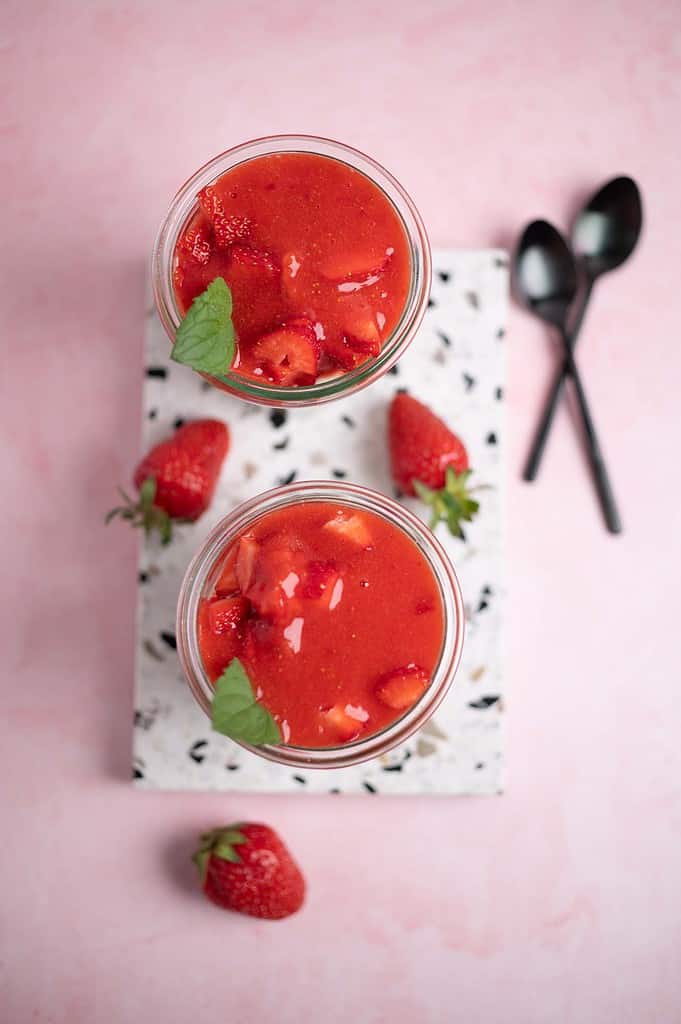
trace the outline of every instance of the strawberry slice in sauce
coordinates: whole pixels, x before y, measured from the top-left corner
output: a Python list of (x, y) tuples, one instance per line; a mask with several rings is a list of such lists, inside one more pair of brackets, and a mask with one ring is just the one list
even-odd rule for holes
[(220, 608), (217, 617), (211, 612), (212, 606), (220, 602), (208, 600), (202, 600), (199, 606), (198, 617), (198, 637), (202, 660), (207, 674), (213, 682), (218, 677), (233, 658), (239, 656), (242, 641), (240, 632), (235, 623), (231, 622), (223, 628), (223, 623), (220, 618)]
[(424, 670), (415, 665), (410, 665), (386, 674), (380, 679), (376, 688), (376, 695), (382, 703), (395, 710), (404, 710), (412, 706), (421, 696), (429, 684), (429, 676)]
[(267, 251), (250, 245), (238, 244), (234, 244), (231, 248), (230, 253), (232, 261), (235, 263), (247, 266), (263, 271), (269, 274), (277, 273), (279, 269), (278, 263), (275, 257)]
[(197, 214), (180, 237), (178, 244), (178, 250), (196, 264), (203, 265), (208, 263), (212, 254), (211, 233), (211, 226), (202, 215)]
[(358, 313), (348, 315), (346, 319), (343, 338), (346, 344), (352, 352), (374, 357), (379, 355), (381, 350), (381, 336), (376, 317), (369, 308)]
[(256, 363), (260, 365), (264, 373), (278, 384), (284, 386), (313, 384), (317, 378), (320, 347), (312, 322), (306, 318), (297, 318), (287, 322), (280, 328), (262, 337), (254, 346), (253, 355)]
[(222, 597), (226, 597), (231, 595), (239, 589), (239, 585), (236, 572), (236, 563), (239, 546), (238, 541), (237, 544), (231, 546), (225, 557), (218, 577), (215, 584), (215, 591), (217, 596)]
[(335, 517), (329, 520), (324, 524), (323, 529), (359, 547), (364, 548), (371, 546), (372, 540), (372, 535), (366, 520), (362, 515), (339, 510)]
[(252, 230), (252, 222), (249, 217), (236, 213), (232, 213), (228, 210), (224, 195), (213, 186), (208, 185), (198, 193), (198, 201), (204, 213), (212, 225), (216, 244), (220, 248), (227, 248), (236, 242), (250, 239)]
[(353, 705), (349, 703), (345, 705), (337, 704), (322, 711), (322, 718), (324, 730), (330, 734), (330, 738), (334, 738), (340, 742), (345, 743), (357, 738), (365, 728), (370, 716), (361, 705)]
[(343, 591), (343, 584), (342, 575), (335, 561), (331, 560), (322, 561), (316, 560), (309, 563), (301, 584), (301, 597), (316, 601), (319, 607), (334, 610), (340, 603)]
[(210, 601), (208, 608), (208, 623), (214, 635), (222, 635), (236, 629), (248, 615), (249, 603), (243, 596), (234, 596), (227, 598), (220, 598)]
[(322, 267), (322, 274), (326, 279), (339, 285), (339, 290), (350, 292), (360, 286), (370, 283), (376, 283), (385, 269), (394, 251), (389, 248), (382, 252), (377, 249), (370, 249), (343, 253), (327, 260)]

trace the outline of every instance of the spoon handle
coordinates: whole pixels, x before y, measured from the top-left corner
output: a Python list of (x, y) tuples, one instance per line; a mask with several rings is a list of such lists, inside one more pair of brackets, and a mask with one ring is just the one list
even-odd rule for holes
[[(523, 478), (529, 482), (533, 481), (537, 476), (540, 464), (559, 402), (565, 380), (571, 374), (567, 357), (557, 372), (543, 410), (523, 473)], [(567, 344), (571, 352), (576, 344), (591, 294), (594, 281), (589, 278), (586, 283)]]
[(612, 533), (617, 534), (622, 532), (622, 524), (593, 421), (581, 380), (580, 374), (574, 359), (569, 337), (565, 331), (561, 331), (561, 335), (565, 354), (565, 364), (574, 384), (586, 435), (588, 453), (607, 528)]

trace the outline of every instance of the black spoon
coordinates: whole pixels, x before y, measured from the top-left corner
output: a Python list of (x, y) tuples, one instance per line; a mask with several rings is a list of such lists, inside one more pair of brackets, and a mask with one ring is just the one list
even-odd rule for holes
[[(623, 176), (611, 180), (592, 197), (576, 219), (572, 234), (573, 251), (577, 254), (584, 282), (581, 299), (570, 330), (570, 347), (574, 350), (594, 284), (599, 276), (617, 268), (630, 256), (637, 244), (642, 228), (643, 216), (641, 194), (633, 179)], [(565, 380), (570, 371), (566, 359), (555, 378), (545, 405), (524, 471), (524, 478), (530, 482), (535, 479)]]
[(621, 532), (621, 523), (578, 369), (575, 363), (566, 326), (569, 311), (577, 291), (577, 271), (574, 258), (562, 235), (548, 222), (540, 220), (533, 222), (526, 228), (514, 256), (514, 278), (516, 290), (520, 298), (532, 312), (558, 329), (563, 344), (564, 362), (573, 380), (586, 434), (588, 452), (607, 527), (613, 533)]

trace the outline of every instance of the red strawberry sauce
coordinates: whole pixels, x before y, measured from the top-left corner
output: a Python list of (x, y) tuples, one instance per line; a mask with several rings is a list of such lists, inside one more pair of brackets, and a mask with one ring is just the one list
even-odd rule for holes
[[(184, 315), (194, 299), (215, 277), (222, 276), (231, 288), (238, 350), (233, 370), (264, 383), (309, 384), (319, 377), (352, 369), (378, 353), (400, 319), (410, 286), (410, 259), (408, 241), (401, 219), (381, 189), (362, 173), (337, 160), (322, 155), (285, 153), (256, 157), (229, 170), (199, 194), (199, 210), (182, 231), (175, 250), (174, 285), (179, 310)], [(289, 336), (278, 337), (257, 349), (258, 342), (283, 329), (292, 319), (312, 326), (320, 345), (308, 340), (309, 352), (296, 343), (288, 361)], [(279, 347), (280, 359), (272, 358), (272, 347)]]
[(213, 682), (233, 657), (241, 658), (257, 697), (278, 721), (285, 743), (312, 748), (335, 746), (378, 732), (405, 713), (427, 689), (440, 654), (444, 629), (444, 614), (437, 581), (419, 549), (403, 531), (373, 513), (319, 500), (264, 513), (217, 561), (210, 575), (210, 588), (199, 607), (199, 646), (206, 671)]

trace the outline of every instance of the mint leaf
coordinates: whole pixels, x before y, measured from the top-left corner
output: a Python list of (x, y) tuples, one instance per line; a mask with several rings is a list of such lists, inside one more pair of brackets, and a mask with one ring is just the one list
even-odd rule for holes
[(240, 661), (235, 658), (229, 664), (215, 683), (215, 693), (212, 706), (212, 725), (213, 729), (233, 739), (256, 745), (281, 743), (283, 738), (279, 727), (268, 710), (256, 702), (251, 683)]
[(230, 289), (222, 277), (218, 277), (209, 284), (205, 291), (196, 297), (177, 331), (171, 357), (175, 361), (189, 366), (195, 370), (213, 376), (220, 376), (227, 373), (233, 361), (235, 348), (235, 334), (231, 317), (232, 309), (232, 298)]

